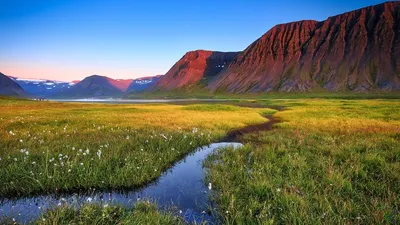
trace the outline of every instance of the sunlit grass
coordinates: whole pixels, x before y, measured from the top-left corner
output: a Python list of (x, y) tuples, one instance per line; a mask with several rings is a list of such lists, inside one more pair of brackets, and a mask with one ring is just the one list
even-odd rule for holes
[(238, 150), (226, 149), (210, 157), (205, 164), (210, 169), (208, 179), (218, 191), (215, 197), (223, 223), (230, 224), (393, 224), (400, 223), (400, 102), (381, 100), (362, 100), (358, 101), (338, 100), (285, 100), (261, 101), (257, 103), (287, 106), (285, 110), (274, 115), (285, 122), (276, 125), (273, 131), (246, 135), (243, 140), (248, 143), (246, 147)]
[(207, 144), (222, 137), (230, 129), (238, 128), (249, 124), (262, 122), (266, 120), (259, 114), (259, 110), (236, 107), (234, 111), (221, 111), (223, 112), (188, 110), (185, 106), (169, 105), (134, 105), (80, 104), (5, 100), (0, 102), (0, 159), (0, 196), (16, 196), (47, 192), (77, 191), (92, 188), (102, 189), (135, 187), (143, 185), (156, 178), (176, 161), (199, 146)]

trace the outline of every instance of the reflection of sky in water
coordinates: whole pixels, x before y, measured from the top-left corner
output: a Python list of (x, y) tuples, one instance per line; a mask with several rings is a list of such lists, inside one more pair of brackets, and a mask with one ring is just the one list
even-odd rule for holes
[(51, 208), (61, 204), (68, 204), (78, 208), (82, 203), (89, 202), (103, 204), (113, 204), (113, 203), (127, 207), (132, 207), (136, 202), (144, 199), (154, 201), (161, 207), (169, 208), (173, 206), (179, 212), (181, 209), (183, 218), (188, 222), (211, 220), (211, 218), (206, 212), (209, 204), (208, 197), (208, 189), (203, 180), (204, 176), (202, 165), (202, 161), (212, 152), (217, 148), (229, 146), (240, 147), (241, 143), (217, 143), (200, 148), (194, 153), (188, 156), (173, 167), (165, 172), (158, 180), (139, 190), (135, 190), (123, 192), (94, 192), (80, 195), (74, 194), (57, 196), (51, 195), (41, 196), (30, 198), (24, 198), (17, 200), (3, 200), (0, 204), (0, 216), (5, 216), (15, 218), (17, 222), (28, 222), (40, 216), (43, 210)]

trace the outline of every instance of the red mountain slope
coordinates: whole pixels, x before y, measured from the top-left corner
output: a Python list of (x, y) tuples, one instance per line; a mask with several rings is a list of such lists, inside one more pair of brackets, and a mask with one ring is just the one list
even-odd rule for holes
[(184, 87), (189, 87), (196, 84), (203, 79), (207, 79), (216, 75), (239, 54), (235, 52), (221, 52), (198, 50), (186, 53), (172, 68), (151, 87), (151, 89), (171, 90), (172, 89)]
[(384, 90), (400, 90), (400, 2), (389, 2), (361, 9), (329, 18), (325, 21), (320, 22), (314, 21), (303, 21), (279, 25), (273, 28), (252, 44), (210, 83), (208, 87), (214, 90), (226, 90), (232, 92), (287, 91), (308, 91), (322, 89), (333, 91), (349, 90), (354, 91), (364, 91), (377, 89)]

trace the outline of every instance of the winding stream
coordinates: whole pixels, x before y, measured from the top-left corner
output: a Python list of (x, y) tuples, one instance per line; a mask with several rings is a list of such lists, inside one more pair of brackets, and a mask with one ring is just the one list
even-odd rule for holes
[(4, 199), (0, 201), (0, 217), (3, 216), (14, 218), (16, 222), (25, 223), (34, 220), (40, 216), (44, 210), (50, 209), (60, 205), (67, 204), (78, 208), (81, 204), (86, 202), (97, 203), (104, 205), (109, 204), (116, 204), (127, 207), (133, 207), (136, 202), (144, 199), (148, 199), (156, 202), (162, 208), (174, 207), (176, 212), (182, 216), (187, 223), (206, 221), (213, 221), (213, 217), (206, 213), (210, 204), (208, 196), (210, 191), (204, 182), (204, 175), (202, 165), (203, 160), (210, 154), (217, 149), (230, 146), (234, 148), (242, 147), (242, 144), (233, 142), (223, 142), (201, 147), (171, 168), (164, 172), (162, 176), (154, 182), (141, 189), (121, 192), (102, 192), (92, 191), (92, 193), (80, 194), (52, 195), (44, 195), (40, 196), (23, 198), (15, 200)]

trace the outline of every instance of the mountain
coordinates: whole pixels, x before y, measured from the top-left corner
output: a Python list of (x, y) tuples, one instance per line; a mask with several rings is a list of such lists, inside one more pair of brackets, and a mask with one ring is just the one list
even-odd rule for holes
[(133, 79), (114, 79), (108, 78), (109, 81), (112, 85), (113, 86), (117, 88), (123, 92), (126, 92), (130, 86), (133, 81)]
[(24, 96), (28, 96), (28, 95), (20, 85), (7, 76), (2, 73), (0, 73), (0, 95), (15, 96), (19, 96), (23, 97)]
[(253, 43), (207, 85), (212, 90), (226, 91), (239, 93), (246, 92), (277, 91), (309, 91), (318, 90), (339, 91), (400, 90), (400, 2), (387, 2), (382, 4), (368, 7), (331, 17), (324, 21), (320, 22), (310, 20), (278, 25), (274, 27)]
[(51, 97), (57, 98), (93, 98), (114, 97), (118, 97), (122, 96), (127, 87), (125, 80), (120, 81), (109, 78), (104, 76), (97, 75), (93, 75), (88, 77), (77, 83), (70, 88), (66, 90), (61, 90), (61, 92)]
[(157, 75), (155, 76), (144, 77), (138, 78), (133, 80), (127, 90), (129, 92), (135, 92), (135, 93), (144, 91), (146, 89), (151, 86), (160, 79), (163, 75)]
[(240, 53), (234, 52), (222, 52), (212, 51), (199, 50), (193, 51), (187, 53), (162, 77), (149, 89), (154, 90), (170, 90), (178, 88), (189, 88), (195, 85), (200, 83), (200, 81), (206, 81), (213, 77), (217, 74), (236, 57)]
[(52, 80), (38, 79), (32, 79), (20, 78), (9, 76), (12, 80), (19, 84), (26, 92), (32, 96), (42, 97), (46, 97), (67, 89), (68, 89), (75, 84), (71, 82), (59, 81)]

